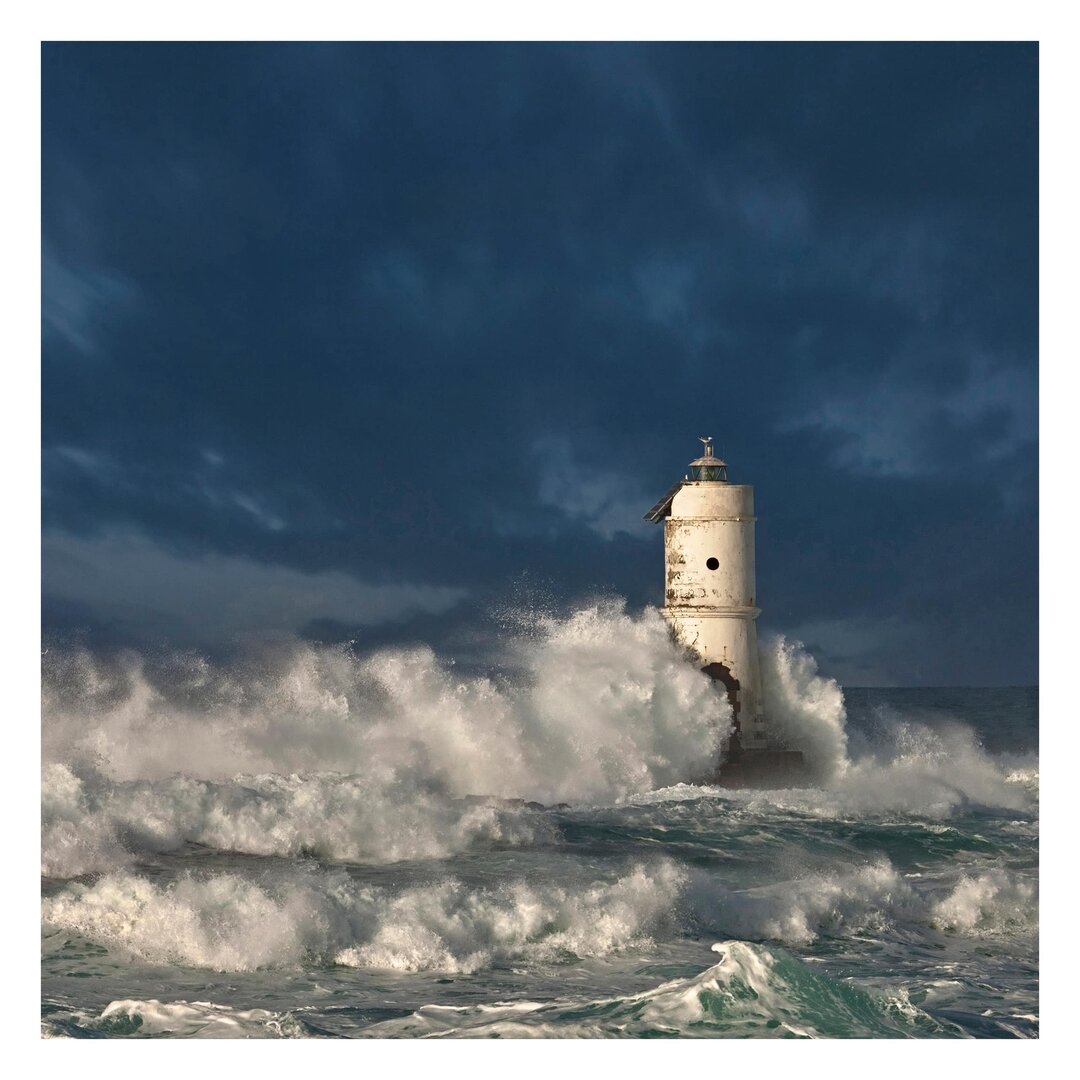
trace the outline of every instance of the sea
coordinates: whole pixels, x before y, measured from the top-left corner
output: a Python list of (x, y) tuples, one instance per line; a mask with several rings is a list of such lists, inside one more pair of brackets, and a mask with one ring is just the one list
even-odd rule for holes
[(349, 644), (273, 643), (217, 661), (189, 651), (99, 651), (67, 643), (43, 651), (41, 1032), (44, 1038), (594, 1038), (1025, 1039), (1038, 1037), (1038, 688), (842, 688), (797, 641), (762, 639), (763, 692), (774, 733), (805, 753), (812, 781), (799, 789), (731, 790), (687, 782), (705, 772), (732, 728), (728, 702), (672, 642), (660, 613), (607, 600), (558, 615), (521, 612), (506, 620), (486, 665), (465, 667), (423, 644), (366, 651)]

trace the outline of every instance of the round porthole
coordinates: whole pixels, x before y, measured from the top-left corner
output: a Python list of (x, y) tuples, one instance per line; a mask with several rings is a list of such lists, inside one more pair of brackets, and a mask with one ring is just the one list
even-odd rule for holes
[(714, 571), (719, 568), (719, 563), (718, 559), (714, 557), (709, 557), (706, 562), (706, 565), (709, 570)]

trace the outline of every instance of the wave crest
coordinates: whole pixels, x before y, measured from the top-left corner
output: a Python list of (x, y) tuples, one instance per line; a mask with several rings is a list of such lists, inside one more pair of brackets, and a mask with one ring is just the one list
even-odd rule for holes
[(361, 777), (373, 788), (404, 787), (555, 802), (610, 799), (680, 780), (707, 768), (731, 723), (728, 702), (672, 643), (665, 622), (654, 608), (632, 617), (622, 603), (612, 602), (577, 611), (566, 619), (539, 617), (507, 644), (513, 676), (459, 676), (452, 661), (441, 661), (428, 646), (390, 649), (359, 657), (348, 648), (301, 645), (242, 669), (220, 670), (201, 658), (185, 655), (153, 660), (130, 652), (108, 662), (83, 651), (50, 652), (45, 656), (43, 749), (46, 762), (96, 770), (113, 780), (160, 779), (179, 773), (216, 781), (238, 775), (336, 772)]
[(394, 892), (358, 883), (341, 872), (303, 874), (257, 883), (229, 873), (203, 878), (186, 875), (165, 886), (128, 873), (108, 874), (92, 885), (73, 884), (43, 902), (43, 922), (50, 931), (75, 932), (95, 942), (151, 962), (232, 971), (294, 966), (310, 955), (351, 967), (409, 971), (471, 972), (511, 958), (541, 963), (604, 955), (632, 946), (645, 946), (653, 930), (665, 925), (683, 883), (684, 873), (670, 862), (633, 866), (619, 878), (555, 885), (516, 880), (494, 889), (473, 889), (454, 879)]

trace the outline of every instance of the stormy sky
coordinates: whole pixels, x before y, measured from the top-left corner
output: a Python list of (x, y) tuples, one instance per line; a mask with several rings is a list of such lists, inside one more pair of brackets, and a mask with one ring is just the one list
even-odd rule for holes
[(852, 684), (1024, 684), (1037, 681), (1037, 47), (1033, 44), (129, 44), (45, 44), (42, 55), (43, 616), (46, 638), (157, 648), (167, 643), (213, 651), (280, 634), (363, 643), (430, 640), (451, 656), (484, 639), (501, 604), (568, 604), (598, 595), (625, 597), (633, 607), (662, 601), (662, 530), (640, 520), (712, 434), (734, 480), (757, 489), (759, 630), (797, 636), (816, 653), (822, 670)]

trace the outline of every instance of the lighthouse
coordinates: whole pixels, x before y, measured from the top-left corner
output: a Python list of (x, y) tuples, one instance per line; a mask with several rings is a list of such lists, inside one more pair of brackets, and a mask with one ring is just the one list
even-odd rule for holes
[(729, 482), (727, 463), (715, 456), (712, 437), (700, 437), (705, 452), (690, 463), (689, 471), (645, 516), (645, 521), (664, 523), (665, 601), (662, 611), (675, 637), (708, 675), (722, 685), (732, 708), (734, 727), (715, 775), (709, 779), (734, 786), (755, 786), (763, 782), (793, 783), (802, 769), (802, 754), (777, 745), (770, 737), (766, 704), (763, 696), (756, 628), (759, 613), (755, 577), (755, 519), (753, 487)]

